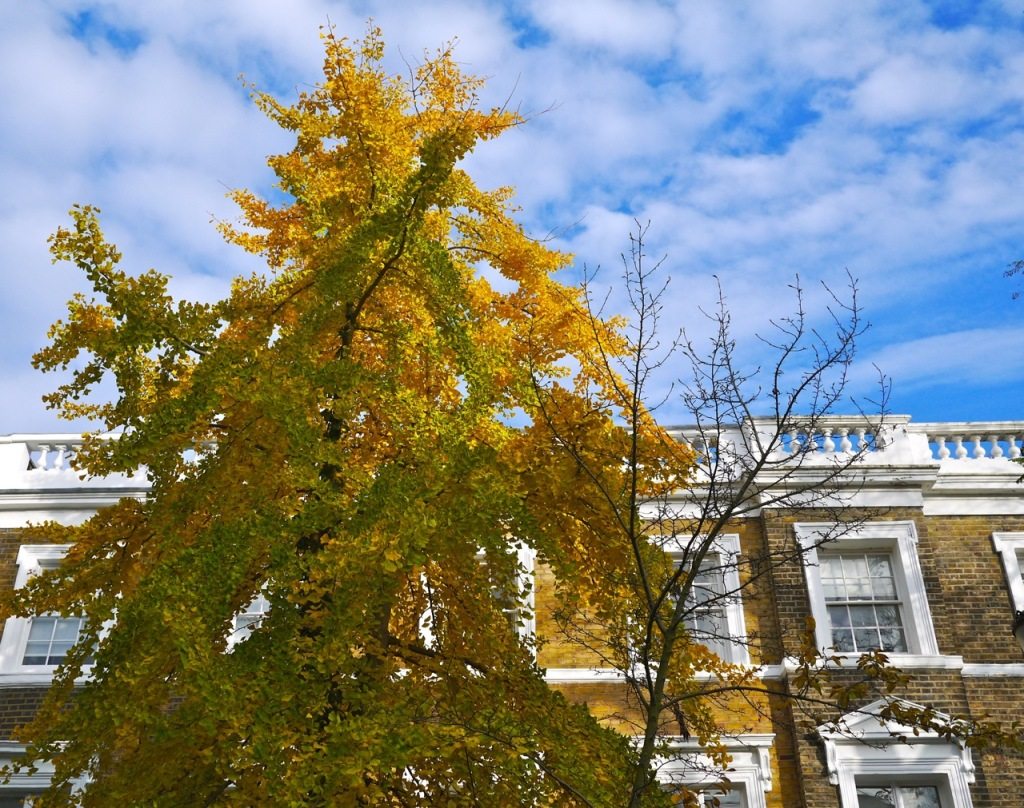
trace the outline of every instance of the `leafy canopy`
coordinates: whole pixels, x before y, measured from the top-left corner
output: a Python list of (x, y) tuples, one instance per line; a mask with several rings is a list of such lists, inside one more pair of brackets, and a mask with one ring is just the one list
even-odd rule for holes
[[(447, 50), (427, 60), (406, 80), (385, 74), (381, 34), (374, 29), (358, 44), (325, 33), (324, 81), (289, 105), (256, 91), (255, 103), (295, 138), (294, 149), (269, 159), (287, 201), (277, 205), (249, 191), (234, 192), (242, 221), (221, 227), (227, 240), (265, 259), (268, 272), (235, 279), (229, 297), (212, 303), (172, 300), (166, 276), (152, 270), (135, 276), (120, 268), (118, 250), (103, 238), (95, 208), (77, 206), (51, 240), (53, 259), (77, 264), (94, 291), (74, 298), (34, 361), (42, 370), (72, 370), (47, 403), (69, 417), (89, 416), (120, 437), (88, 439), (76, 462), (91, 475), (146, 469), (152, 488), (146, 501), (125, 500), (75, 528), (39, 527), (47, 540), (75, 543), (61, 570), (10, 596), (6, 612), (85, 614), (89, 637), (70, 656), (36, 721), (24, 729), (29, 758), (52, 758), (57, 765), (53, 802), (80, 798), (85, 804), (484, 805), (611, 803), (634, 755), (626, 741), (548, 688), (495, 593), (515, 581), (517, 545), (531, 546), (567, 586), (583, 593), (629, 562), (628, 545), (614, 546), (608, 509), (563, 447), (575, 442), (604, 491), (615, 488), (628, 447), (613, 418), (624, 406), (606, 373), (606, 360), (624, 348), (617, 324), (591, 317), (580, 292), (553, 278), (569, 258), (528, 237), (511, 216), (510, 189), (480, 190), (458, 164), (475, 147), (521, 122), (514, 111), (479, 107), (479, 80), (462, 75)], [(271, 608), (251, 637), (230, 645), (233, 618), (262, 592)], [(95, 647), (91, 678), (69, 698), (90, 645)], [(89, 395), (103, 378), (112, 379), (118, 394), (108, 402)], [(73, 799), (60, 790), (84, 773), (89, 785)], [(665, 480), (686, 470), (664, 468), (674, 458), (647, 465)]]

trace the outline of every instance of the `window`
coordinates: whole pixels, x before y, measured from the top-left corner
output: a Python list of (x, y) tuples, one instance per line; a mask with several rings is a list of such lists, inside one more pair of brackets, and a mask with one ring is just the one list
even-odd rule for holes
[[(0, 785), (0, 808), (29, 808), (33, 803), (34, 798), (40, 795), (50, 785), (54, 769), (51, 761), (40, 761), (35, 771), (21, 770), (10, 774)], [(0, 740), (0, 767), (9, 767), (24, 755), (25, 747), (17, 742)], [(70, 790), (74, 793), (81, 785), (80, 781), (76, 781)]]
[[(744, 790), (742, 786), (728, 787), (724, 786), (718, 787), (713, 786), (707, 787), (702, 787), (696, 792), (697, 800), (696, 805), (700, 808), (747, 808), (748, 803), (744, 795)], [(665, 784), (661, 787), (667, 792), (676, 793), (680, 791), (681, 787)], [(687, 786), (687, 790), (693, 790), (693, 786)]]
[[(693, 640), (705, 645), (724, 660), (736, 664), (750, 664), (746, 640), (745, 622), (740, 595), (739, 562), (739, 538), (736, 533), (719, 536), (712, 550), (703, 560), (690, 593), (690, 614), (686, 620), (686, 626)], [(671, 541), (663, 549), (677, 559), (682, 556), (682, 547), (674, 546)]]
[(819, 554), (821, 583), (825, 599), (833, 647), (840, 652), (862, 652), (872, 650), (895, 652), (908, 652), (902, 617), (902, 604), (897, 592), (891, 554), (879, 552)]
[(1011, 598), (1012, 606), (1015, 611), (1024, 611), (1024, 533), (992, 533), (992, 539), (995, 551), (1000, 554)]
[[(85, 625), (85, 618), (78, 616), (44, 615), (31, 618), (8, 618), (0, 645), (0, 671), (10, 674), (52, 674), (53, 668), (64, 661), (69, 650), (78, 642)], [(71, 545), (22, 545), (17, 556), (18, 570), (15, 582), (16, 589), (24, 586), (30, 578), (47, 570), (56, 569)]]
[(744, 789), (740, 786), (726, 791), (716, 788), (702, 789), (698, 794), (698, 805), (702, 808), (714, 808), (715, 804), (714, 800), (717, 800), (718, 808), (746, 808), (747, 802), (743, 794)]
[(864, 524), (848, 529), (833, 523), (799, 523), (795, 525), (796, 537), (803, 550), (803, 562), (812, 615), (815, 620), (818, 647), (853, 654), (876, 649), (898, 654), (938, 656), (939, 652), (916, 550), (917, 534), (913, 521)]
[(705, 559), (694, 579), (689, 598), (690, 613), (685, 622), (692, 639), (707, 646), (712, 651), (727, 661), (731, 658), (731, 646), (726, 607), (726, 589), (724, 573), (719, 556), (716, 554)]
[[(844, 718), (839, 722), (842, 732), (830, 727), (819, 727), (818, 731), (824, 740), (829, 781), (839, 787), (840, 808), (973, 808), (969, 784), (974, 782), (975, 768), (970, 750), (945, 740), (933, 732), (919, 731), (879, 717), (879, 712), (888, 702), (879, 700)], [(894, 735), (906, 738), (903, 742), (894, 740)], [(922, 708), (909, 702), (903, 702), (908, 707)], [(940, 722), (949, 717), (938, 715)]]
[(258, 627), (270, 609), (270, 603), (262, 592), (247, 605), (243, 611), (235, 615), (233, 622), (232, 631), (228, 641), (229, 648), (249, 637), (254, 629)]
[[(534, 583), (536, 551), (523, 543), (517, 542), (514, 546), (517, 568), (514, 580), (494, 581), (490, 589), (491, 594), (522, 641), (530, 645), (534, 644), (536, 629)], [(433, 647), (434, 637), (432, 600), (434, 596), (429, 577), (424, 572), (421, 576), (421, 585), (427, 594), (428, 604), (419, 620), (419, 631), (426, 647)], [(482, 568), (488, 566), (485, 552), (481, 550), (475, 555)]]
[(22, 664), (28, 666), (38, 665), (45, 666), (56, 666), (63, 663), (72, 646), (77, 643), (85, 622), (83, 617), (63, 617), (50, 615), (31, 618)]
[[(534, 589), (534, 569), (536, 554), (533, 549), (522, 543), (516, 543), (515, 547), (517, 567), (516, 580), (492, 586), (492, 595), (501, 605), (503, 610), (522, 641), (533, 643), (536, 628), (534, 610), (535, 606)], [(481, 554), (482, 563), (486, 563), (485, 557)]]
[(942, 808), (938, 787), (931, 785), (903, 786), (894, 785), (866, 786), (857, 788), (858, 808)]
[[(673, 790), (673, 784), (684, 785), (698, 794), (698, 805), (704, 808), (714, 808), (714, 799), (718, 800), (720, 808), (765, 808), (767, 804), (766, 794), (772, 790), (770, 751), (774, 738), (774, 734), (750, 734), (723, 739), (731, 757), (727, 771), (723, 772), (704, 754), (697, 742), (680, 740), (670, 742), (671, 758), (660, 763), (657, 774), (667, 790)], [(728, 789), (723, 788), (723, 782), (728, 782)]]

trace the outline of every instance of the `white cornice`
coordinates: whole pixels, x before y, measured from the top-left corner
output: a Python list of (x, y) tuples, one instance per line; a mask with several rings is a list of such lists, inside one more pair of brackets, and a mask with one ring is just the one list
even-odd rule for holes
[(992, 677), (996, 678), (1009, 677), (1024, 677), (1024, 663), (964, 663), (961, 673), (964, 678), (973, 678)]

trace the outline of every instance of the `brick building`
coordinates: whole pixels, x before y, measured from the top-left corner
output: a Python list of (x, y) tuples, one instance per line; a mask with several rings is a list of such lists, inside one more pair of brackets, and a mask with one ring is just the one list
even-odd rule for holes
[[(862, 650), (883, 647), (894, 664), (913, 677), (897, 698), (950, 714), (1010, 721), (1024, 718), (1024, 658), (1010, 631), (1015, 610), (1024, 610), (1024, 486), (1018, 483), (1024, 422), (914, 424), (908, 417), (888, 417), (885, 429), (870, 433), (854, 419), (835, 418), (811, 443), (810, 472), (859, 449), (862, 455), (835, 487), (843, 512), (856, 516), (836, 531), (833, 509), (764, 506), (732, 522), (720, 541), (722, 580), (708, 583), (740, 596), (724, 600), (712, 615), (730, 637), (713, 649), (736, 664), (753, 666), (759, 677), (786, 689), (798, 640), (813, 616), (817, 646), (854, 660)], [(723, 716), (731, 758), (728, 794), (715, 791), (716, 773), (692, 742), (677, 738), (678, 759), (662, 767), (663, 778), (707, 787), (703, 801), (747, 808), (882, 808), (1016, 808), (1024, 803), (1024, 759), (994, 752), (977, 754), (927, 733), (893, 744), (890, 733), (900, 728), (871, 717), (881, 703), (860, 704), (848, 717), (846, 733), (803, 726), (788, 703), (764, 701), (759, 715), (742, 706)], [(32, 574), (60, 562), (62, 546), (22, 544), (18, 530), (28, 522), (52, 519), (71, 524), (123, 496), (145, 497), (145, 477), (81, 481), (71, 467), (77, 435), (13, 435), (0, 438), (0, 586), (17, 587)], [(534, 578), (523, 628), (542, 639), (537, 657), (550, 683), (614, 724), (629, 709), (621, 673), (557, 636), (550, 578), (526, 550), (522, 558)], [(33, 711), (53, 667), (77, 636), (77, 618), (9, 619), (0, 638), (0, 757), (18, 755), (11, 731)], [(799, 548), (802, 561), (772, 567), (753, 584), (746, 579), (760, 562), (788, 546)], [(19, 805), (40, 781), (24, 777), (0, 788), (0, 806)], [(260, 617), (256, 612), (239, 618), (246, 624)], [(789, 451), (802, 445), (794, 435)], [(779, 483), (766, 478), (762, 490)]]

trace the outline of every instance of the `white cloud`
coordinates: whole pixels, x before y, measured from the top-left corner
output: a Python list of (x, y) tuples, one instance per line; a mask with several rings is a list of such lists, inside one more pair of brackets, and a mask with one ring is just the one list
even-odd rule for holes
[[(668, 309), (680, 322), (703, 328), (696, 308), (714, 299), (713, 273), (721, 276), (743, 338), (790, 305), (784, 286), (798, 272), (813, 290), (819, 278), (841, 283), (844, 266), (863, 279), (869, 316), (902, 352), (884, 356), (922, 392), (943, 379), (919, 371), (928, 353), (964, 351), (964, 374), (979, 340), (992, 339), (1008, 352), (1024, 305), (1012, 305), (1000, 268), (1024, 254), (1024, 40), (1017, 10), (984, 3), (970, 25), (938, 27), (925, 3), (772, 0), (751, 4), (603, 0), (585, 4), (445, 0), (435, 3), (238, 0), (159, 2), (64, 0), (14, 5), (0, 30), (0, 97), (6, 120), (0, 135), (0, 172), (9, 191), (0, 205), (0, 311), (10, 336), (0, 360), (0, 376), (24, 383), (27, 358), (78, 282), (72, 270), (49, 268), (45, 240), (74, 201), (99, 203), (110, 235), (124, 248), (129, 266), (172, 272), (176, 291), (208, 297), (221, 293), (230, 275), (253, 267), (251, 259), (220, 243), (208, 216), (231, 216), (226, 187), (269, 187), (264, 155), (288, 148), (288, 139), (255, 111), (236, 79), (238, 72), (284, 96), (317, 79), (321, 57), (317, 28), (331, 19), (341, 35), (361, 36), (370, 15), (385, 29), (389, 69), (399, 72), (455, 37), (457, 59), (470, 70), (492, 77), (483, 101), (520, 105), (532, 121), (472, 155), (466, 164), (482, 185), (514, 184), (531, 233), (559, 233), (557, 243), (614, 279), (635, 218), (651, 222), (651, 255), (667, 254), (677, 277), (668, 294)], [(0, 432), (38, 424), (38, 405), (6, 386), (15, 403), (0, 423)], [(138, 43), (120, 49), (103, 38), (112, 26)], [(1021, 368), (1009, 359), (1001, 384), (1021, 384)], [(87, 42), (70, 34), (75, 17), (93, 25)], [(961, 342), (933, 343), (939, 324)], [(811, 315), (821, 323), (825, 310), (815, 290)]]
[(856, 372), (856, 383), (874, 376), (873, 366), (877, 366), (893, 379), (899, 389), (920, 390), (932, 387), (964, 387), (977, 393), (1010, 382), (1017, 385), (1024, 380), (1024, 351), (1019, 350), (1024, 341), (1024, 326), (1004, 326), (967, 329), (924, 337), (888, 346), (875, 352), (858, 364)]
[(557, 40), (584, 48), (596, 48), (608, 51), (618, 56), (641, 60), (657, 60), (667, 55), (676, 24), (673, 14), (661, 4), (647, 0), (590, 0), (584, 8), (568, 3), (535, 1), (529, 4), (535, 20), (545, 27)]

